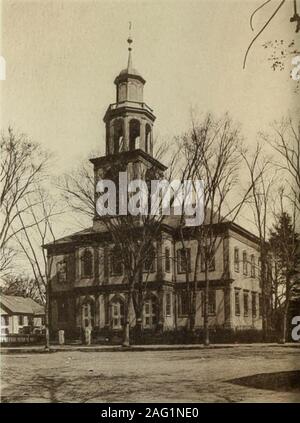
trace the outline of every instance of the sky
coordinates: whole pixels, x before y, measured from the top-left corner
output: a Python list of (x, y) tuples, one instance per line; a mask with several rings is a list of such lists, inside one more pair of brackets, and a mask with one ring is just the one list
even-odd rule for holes
[(295, 25), (289, 22), (292, 12), (292, 2), (288, 1), (250, 51), (246, 68), (242, 68), (245, 51), (252, 38), (272, 13), (278, 3), (273, 0), (256, 15), (253, 22), (255, 32), (250, 31), (249, 16), (263, 1), (259, 0), (118, 0), (43, 0), (37, 1), (17, 0), (1, 0), (1, 23), (0, 54), (6, 59), (6, 81), (0, 81), (0, 126), (3, 131), (10, 125), (17, 131), (24, 133), (54, 153), (55, 159), (52, 165), (52, 174), (59, 175), (76, 167), (81, 160), (105, 151), (105, 131), (103, 117), (109, 104), (115, 102), (114, 78), (127, 64), (127, 52), (128, 22), (132, 21), (133, 63), (146, 80), (144, 100), (154, 111), (157, 118), (154, 128), (154, 139), (172, 144), (175, 136), (184, 132), (190, 127), (191, 111), (199, 118), (210, 111), (219, 116), (227, 112), (241, 124), (246, 144), (250, 149), (255, 145), (258, 131), (268, 131), (271, 123), (290, 113), (299, 115), (299, 92), (295, 93), (295, 82), (289, 77), (292, 66), (288, 61), (283, 71), (273, 71), (267, 57), (271, 53), (262, 47), (263, 42), (283, 39), (288, 42), (295, 38)]
[[(188, 129), (192, 110), (199, 116), (211, 111), (218, 115), (228, 111), (242, 126), (246, 141), (249, 145), (254, 144), (257, 131), (267, 129), (271, 122), (294, 110), (299, 99), (293, 91), (295, 83), (290, 77), (289, 65), (284, 71), (272, 71), (265, 49), (261, 46), (264, 41), (284, 38), (288, 40), (295, 38), (294, 27), (289, 22), (293, 5), (289, 1), (250, 52), (246, 69), (242, 69), (243, 56), (253, 34), (249, 26), (250, 13), (262, 2), (254, 0), (195, 0), (152, 1), (60, 0), (26, 1), (3, 0), (1, 10), (1, 53), (6, 59), (6, 80), (0, 82), (1, 106), (1, 129), (11, 125), (56, 153), (55, 173), (69, 170), (81, 159), (89, 156), (91, 151), (104, 152), (104, 125), (102, 119), (109, 104), (115, 101), (114, 78), (127, 63), (127, 50), (128, 22), (132, 21), (133, 51), (134, 65), (147, 81), (144, 99), (153, 108), (157, 118), (155, 125), (155, 138), (173, 143), (173, 137)], [(254, 18), (255, 29), (259, 29), (273, 10), (276, 2), (272, 2)]]

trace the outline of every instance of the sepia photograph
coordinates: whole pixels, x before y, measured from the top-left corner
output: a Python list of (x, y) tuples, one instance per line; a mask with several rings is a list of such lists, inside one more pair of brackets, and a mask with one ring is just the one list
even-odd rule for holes
[(64, 403), (97, 404), (97, 420), (115, 418), (126, 421), (160, 418), (201, 420), (201, 403), (300, 403), (300, 0), (0, 0), (0, 403), (0, 411), (8, 403)]

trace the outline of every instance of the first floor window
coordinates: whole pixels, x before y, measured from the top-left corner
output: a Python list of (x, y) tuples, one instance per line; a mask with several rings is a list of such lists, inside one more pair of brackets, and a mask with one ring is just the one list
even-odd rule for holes
[(244, 304), (243, 303), (244, 307), (244, 317), (247, 317), (249, 314), (249, 294), (248, 292), (244, 292), (243, 294)]
[(263, 295), (259, 294), (259, 317), (262, 317), (262, 296)]
[(235, 315), (238, 316), (240, 315), (240, 290), (235, 290)]
[(191, 252), (190, 248), (184, 248), (177, 250), (177, 269), (178, 273), (183, 273), (187, 271), (190, 272), (191, 270)]
[(94, 320), (95, 310), (94, 303), (91, 301), (87, 302), (85, 302), (82, 306), (82, 312), (83, 326), (86, 327), (94, 327)]
[(253, 292), (252, 295), (252, 317), (254, 317), (254, 319), (257, 315), (257, 311), (256, 298), (257, 296), (255, 292)]
[[(208, 295), (208, 314), (211, 315), (215, 315), (216, 313), (216, 290), (214, 289), (210, 289)], [(202, 315), (204, 315), (205, 305), (205, 291), (202, 291)]]
[(1, 315), (1, 326), (9, 326), (9, 316), (7, 315)]
[(23, 326), (24, 324), (24, 316), (20, 315), (18, 317), (18, 322), (19, 326)]
[(157, 321), (157, 305), (156, 298), (152, 297), (150, 300), (150, 298), (145, 300), (143, 308), (143, 324), (144, 328), (151, 328), (156, 325)]
[(178, 300), (178, 309), (179, 315), (188, 315), (189, 305), (188, 291), (182, 291), (179, 293)]
[(171, 316), (172, 312), (172, 298), (171, 293), (166, 293), (166, 316)]
[(117, 302), (113, 302), (111, 307), (112, 311), (112, 328), (115, 329), (121, 329), (124, 325), (124, 306), (123, 302), (119, 301), (115, 301)]

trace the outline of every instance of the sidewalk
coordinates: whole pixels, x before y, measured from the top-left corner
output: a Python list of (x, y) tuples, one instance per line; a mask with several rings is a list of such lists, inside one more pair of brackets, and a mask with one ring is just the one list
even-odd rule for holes
[(273, 347), (296, 348), (300, 348), (300, 343), (288, 343), (284, 344), (272, 343), (259, 343), (245, 344), (239, 343), (241, 344), (212, 344), (208, 346), (204, 346), (203, 344), (193, 344), (155, 345), (133, 345), (129, 347), (124, 347), (120, 345), (82, 345), (78, 344), (74, 345), (50, 345), (50, 351), (45, 350), (44, 346), (23, 346), (1, 347), (0, 352), (1, 354), (32, 353), (44, 353), (67, 352), (73, 351), (90, 352), (118, 352), (131, 351), (135, 352), (148, 351), (165, 351), (188, 350), (222, 349), (229, 348), (250, 347), (248, 348), (257, 347), (261, 347), (261, 348), (273, 346)]

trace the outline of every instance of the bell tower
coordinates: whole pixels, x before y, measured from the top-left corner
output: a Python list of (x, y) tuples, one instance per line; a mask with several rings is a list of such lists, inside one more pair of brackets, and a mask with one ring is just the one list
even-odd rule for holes
[[(157, 179), (162, 178), (167, 167), (153, 157), (153, 125), (155, 117), (151, 108), (144, 103), (143, 96), (143, 90), (146, 80), (133, 68), (132, 61), (132, 39), (130, 35), (128, 39), (128, 60), (127, 67), (120, 72), (114, 81), (116, 88), (116, 102), (109, 105), (103, 120), (106, 126), (106, 151), (105, 156), (89, 159), (94, 166), (95, 189), (99, 180), (104, 179), (108, 179), (114, 182), (116, 189), (116, 196), (118, 201), (120, 189), (119, 184), (119, 177), (121, 173), (126, 172), (126, 182), (127, 186), (132, 180), (141, 179), (149, 183), (153, 179)], [(97, 231), (106, 231), (101, 218), (97, 213), (95, 208), (95, 216), (93, 220), (93, 228)], [(96, 203), (98, 194), (95, 190), (95, 205)], [(118, 212), (118, 203), (117, 204), (117, 214)]]
[(144, 101), (143, 96), (143, 91), (145, 80), (133, 66), (132, 61), (132, 39), (130, 35), (127, 40), (128, 46), (128, 60), (127, 67), (121, 71), (114, 81), (116, 88), (116, 102), (109, 105), (104, 117), (104, 121), (106, 126), (106, 156), (113, 155), (121, 152), (139, 150), (143, 151), (151, 156), (153, 155), (153, 125), (155, 118), (153, 111)]

